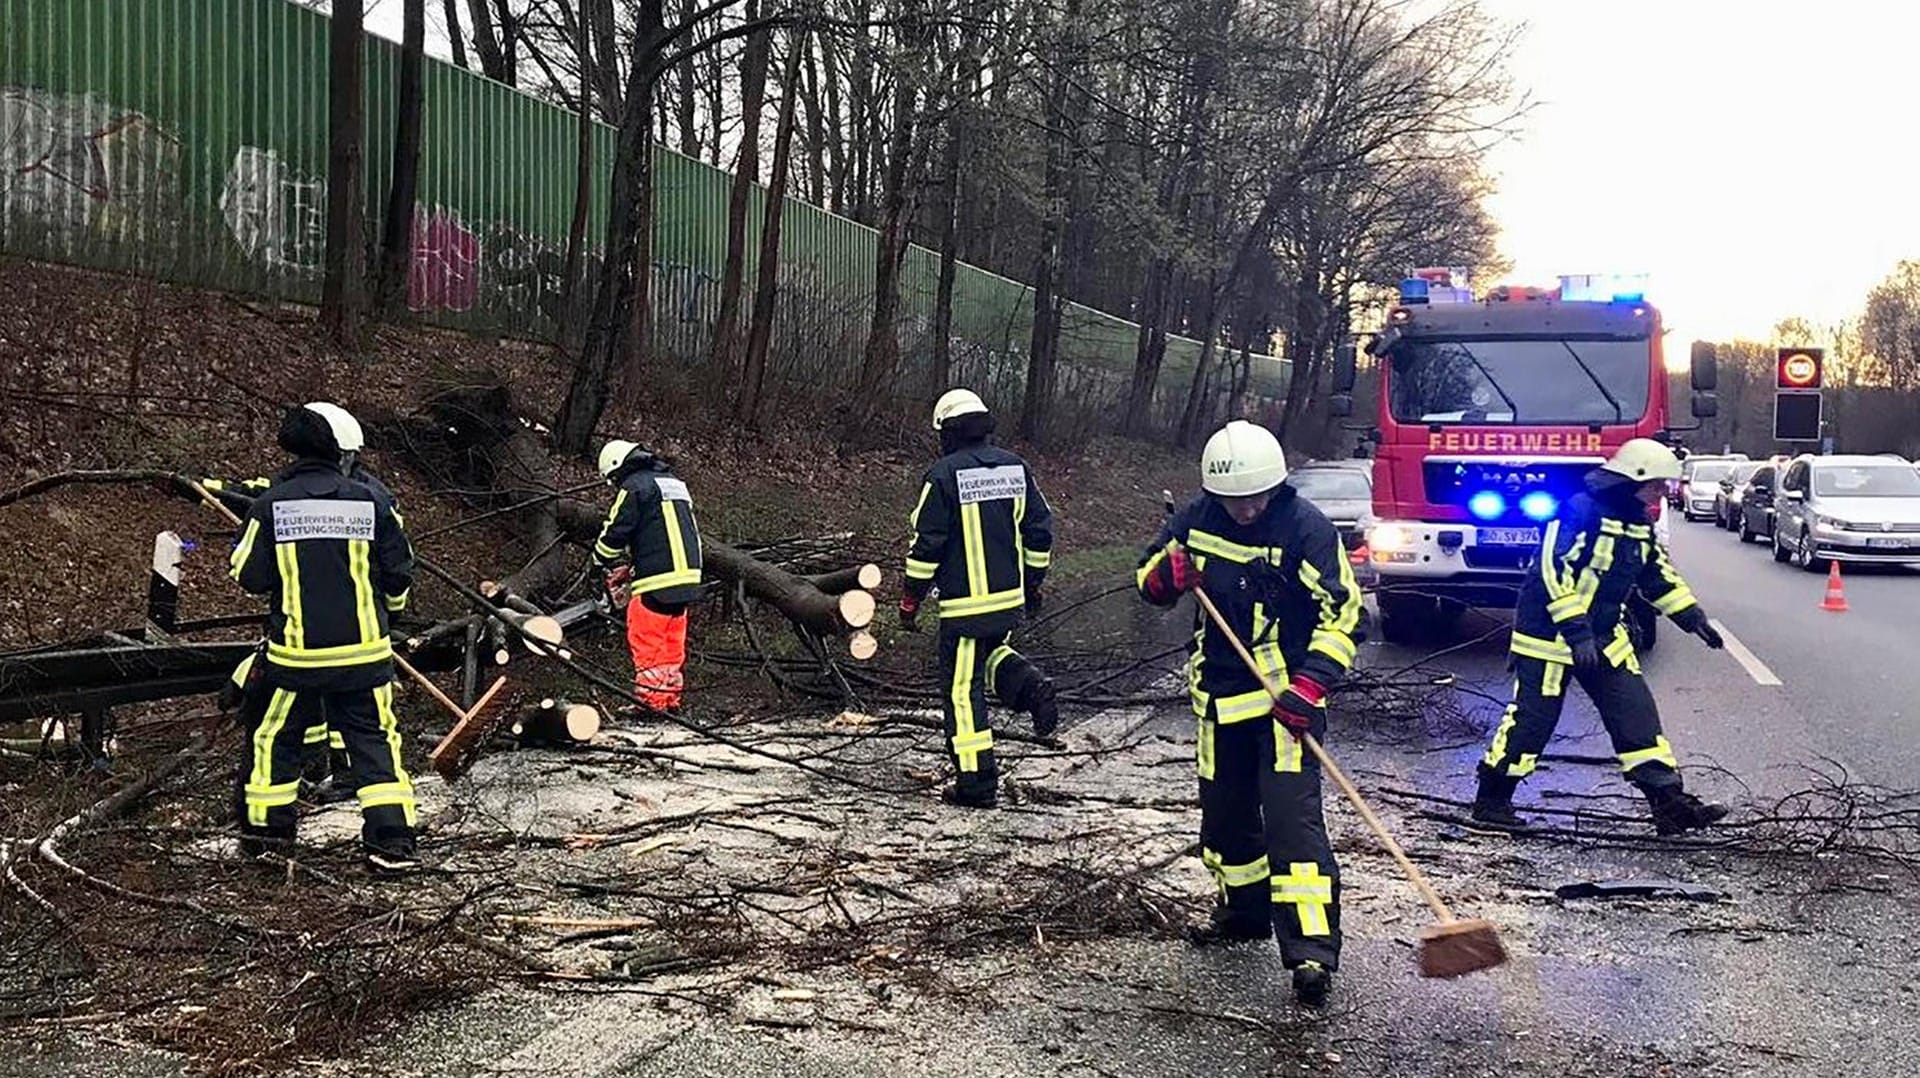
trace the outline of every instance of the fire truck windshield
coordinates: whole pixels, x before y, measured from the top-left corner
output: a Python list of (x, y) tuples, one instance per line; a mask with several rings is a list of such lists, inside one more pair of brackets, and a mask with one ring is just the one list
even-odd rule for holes
[(1647, 413), (1652, 360), (1648, 340), (1506, 339), (1492, 340), (1441, 340), (1401, 339), (1391, 351), (1390, 400), (1392, 418), (1404, 423), (1495, 425), (1560, 425), (1634, 423)]

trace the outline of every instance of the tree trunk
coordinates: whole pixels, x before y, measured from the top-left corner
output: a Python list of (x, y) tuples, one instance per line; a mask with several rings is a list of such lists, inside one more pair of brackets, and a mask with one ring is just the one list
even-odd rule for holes
[(595, 289), (594, 302), (568, 388), (553, 423), (554, 445), (563, 452), (587, 454), (595, 428), (609, 400), (609, 387), (617, 362), (624, 357), (627, 376), (633, 381), (650, 332), (650, 265), (652, 241), (652, 149), (650, 136), (655, 71), (652, 66), (664, 44), (662, 0), (640, 0), (640, 23), (626, 87), (613, 169), (604, 255)]
[[(697, 119), (697, 91), (695, 83), (695, 62), (691, 54), (675, 65), (676, 95), (676, 115), (679, 135), (680, 153), (697, 161), (700, 156), (701, 143)], [(695, 0), (682, 0), (679, 17), (684, 21), (691, 18), (697, 6)]]
[(825, 160), (825, 125), (822, 108), (818, 59), (812, 47), (813, 37), (806, 38), (808, 46), (804, 59), (804, 99), (807, 109), (809, 175), (806, 199), (816, 206), (823, 205), (827, 188)]
[(519, 17), (512, 11), (507, 0), (496, 0), (503, 77), (501, 81), (510, 86), (517, 86), (518, 58), (518, 43), (522, 34)]
[(1064, 298), (1060, 293), (1061, 256), (1069, 205), (1068, 163), (1080, 135), (1074, 83), (1080, 74), (1082, 55), (1079, 41), (1081, 0), (1067, 0), (1053, 59), (1053, 71), (1046, 104), (1046, 140), (1039, 250), (1034, 273), (1032, 326), (1023, 404), (1019, 426), (1020, 436), (1030, 442), (1041, 442), (1048, 420), (1054, 392)]
[(613, 6), (613, 0), (582, 0), (584, 13), (591, 11), (590, 23), (593, 35), (593, 49), (596, 59), (594, 73), (603, 122), (618, 127), (622, 121), (623, 99)]
[(331, 18), (329, 40), (327, 212), (325, 264), (320, 319), (331, 340), (339, 347), (356, 351), (361, 345), (367, 306), (365, 264), (366, 254), (363, 185), (363, 84), (362, 0), (336, 0)]
[(591, 198), (593, 159), (593, 133), (592, 108), (595, 80), (592, 76), (594, 65), (588, 10), (597, 0), (584, 0), (576, 39), (576, 59), (581, 72), (577, 118), (576, 177), (573, 208), (569, 227), (562, 282), (562, 323), (558, 330), (561, 351), (571, 353), (579, 348), (582, 330), (581, 271)]
[(950, 116), (943, 154), (940, 185), (942, 194), (939, 212), (939, 266), (932, 326), (932, 391), (937, 394), (944, 391), (952, 382), (952, 336), (954, 291), (957, 274), (957, 258), (960, 170), (963, 137), (958, 116)]
[(1317, 373), (1316, 359), (1324, 348), (1324, 314), (1320, 289), (1322, 282), (1316, 255), (1309, 255), (1303, 262), (1294, 285), (1293, 331), (1289, 336), (1289, 357), (1292, 361), (1279, 434), (1283, 439), (1295, 434), (1295, 426), (1312, 400)]
[(1139, 325), (1136, 346), (1136, 355), (1122, 427), (1126, 434), (1137, 437), (1145, 434), (1152, 420), (1152, 405), (1166, 345), (1165, 323), (1168, 316), (1173, 267), (1171, 256), (1151, 258), (1142, 283), (1142, 299), (1138, 311)]
[(464, 32), (460, 21), (458, 0), (442, 0), (444, 18), (454, 64), (461, 69), (467, 69), (469, 65), (464, 37)]
[[(770, 48), (770, 31), (763, 29), (748, 36), (741, 63), (742, 109), (742, 134), (728, 204), (726, 253), (721, 277), (719, 307), (709, 354), (710, 372), (715, 380), (714, 388), (722, 393), (739, 373), (740, 313), (746, 254), (746, 220), (751, 191), (759, 176), (759, 123), (763, 109)], [(747, 0), (746, 19), (752, 21), (759, 19), (759, 0)]]
[(841, 83), (835, 47), (835, 35), (823, 33), (820, 37), (825, 83), (827, 126), (831, 133), (827, 140), (828, 169), (831, 177), (828, 208), (835, 214), (845, 214), (848, 202), (849, 180), (846, 156), (846, 139), (842, 133), (848, 129), (844, 122), (840, 89)]
[(425, 0), (403, 0), (403, 36), (397, 92), (397, 110), (390, 185), (385, 216), (377, 289), (379, 316), (388, 320), (405, 308), (406, 289), (411, 259), (412, 225), (417, 186), (423, 92)]
[(758, 428), (764, 401), (769, 347), (777, 300), (780, 259), (779, 254), (784, 204), (788, 185), (796, 109), (801, 88), (799, 78), (801, 57), (808, 47), (806, 30), (797, 30), (792, 34), (782, 76), (782, 97), (776, 125), (776, 134), (761, 231), (756, 285), (736, 416), (751, 427)]
[(468, 0), (468, 6), (473, 28), (473, 44), (481, 65), (482, 73), (487, 77), (503, 83), (508, 82), (506, 62), (496, 34), (489, 0)]
[[(872, 318), (862, 360), (855, 405), (848, 413), (850, 425), (843, 433), (843, 442), (868, 425), (866, 421), (882, 413), (892, 400), (899, 355), (897, 320), (899, 304), (899, 279), (907, 226), (907, 178), (910, 168), (916, 121), (917, 92), (911, 73), (922, 69), (910, 59), (896, 71), (893, 104), (893, 127), (887, 146), (883, 221), (877, 243)], [(917, 53), (923, 29), (917, 0), (904, 0), (900, 33), (910, 52)]]

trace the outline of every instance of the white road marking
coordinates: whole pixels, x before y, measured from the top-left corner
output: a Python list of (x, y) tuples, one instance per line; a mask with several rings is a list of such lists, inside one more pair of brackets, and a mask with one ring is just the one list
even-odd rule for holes
[(1710, 623), (1723, 637), (1726, 651), (1737, 660), (1759, 686), (1779, 686), (1783, 683), (1773, 671), (1739, 640), (1726, 625), (1717, 619), (1710, 619)]

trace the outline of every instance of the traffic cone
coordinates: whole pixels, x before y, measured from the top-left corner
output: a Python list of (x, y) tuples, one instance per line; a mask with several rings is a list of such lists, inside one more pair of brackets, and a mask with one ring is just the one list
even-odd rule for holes
[(1833, 612), (1845, 612), (1849, 610), (1848, 603), (1844, 595), (1839, 561), (1831, 561), (1826, 593), (1820, 609)]

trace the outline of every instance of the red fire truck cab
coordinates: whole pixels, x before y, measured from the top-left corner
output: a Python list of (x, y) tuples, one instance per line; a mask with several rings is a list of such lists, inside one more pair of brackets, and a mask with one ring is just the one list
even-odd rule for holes
[[(1377, 594), (1382, 635), (1399, 643), (1443, 627), (1468, 607), (1512, 607), (1523, 574), (1535, 559), (1544, 523), (1554, 517), (1562, 501), (1583, 489), (1583, 477), (1624, 441), (1637, 437), (1667, 438), (1672, 430), (1660, 315), (1633, 279), (1564, 276), (1558, 289), (1500, 287), (1476, 299), (1460, 270), (1420, 270), (1402, 284), (1400, 301), (1366, 349), (1378, 364), (1377, 416), (1366, 437), (1374, 443), (1374, 517), (1366, 543), (1380, 582)], [(1715, 415), (1713, 358), (1709, 351), (1692, 364), (1692, 413), (1700, 417)], [(1336, 361), (1333, 412), (1350, 415), (1356, 368), (1351, 348)]]

